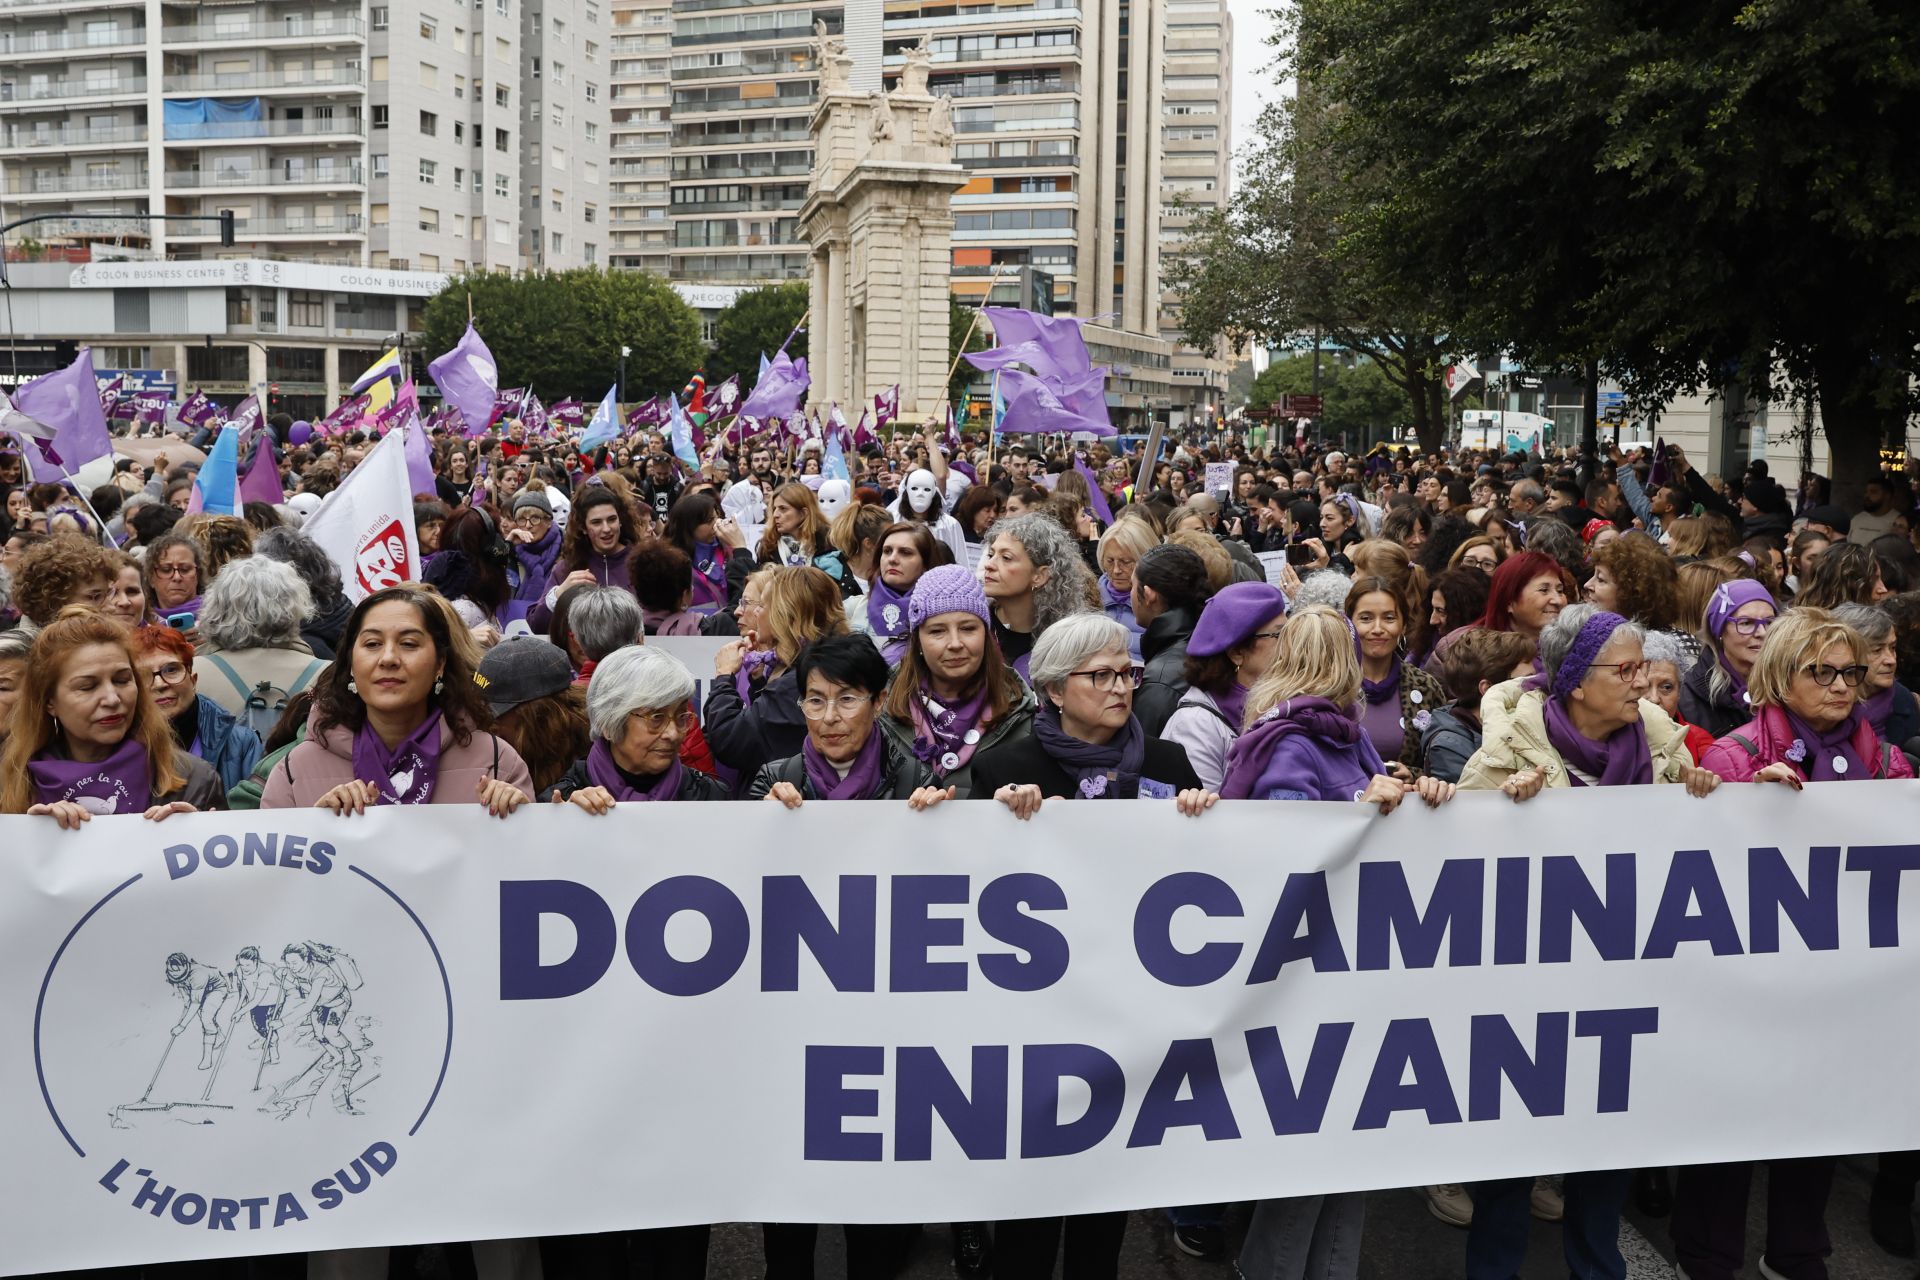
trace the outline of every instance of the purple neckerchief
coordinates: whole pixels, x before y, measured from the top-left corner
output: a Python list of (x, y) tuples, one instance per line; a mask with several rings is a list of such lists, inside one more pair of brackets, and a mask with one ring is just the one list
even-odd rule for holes
[(1604, 741), (1595, 741), (1579, 732), (1560, 699), (1549, 695), (1545, 700), (1545, 721), (1549, 742), (1567, 765), (1569, 782), (1577, 787), (1587, 785), (1574, 769), (1596, 778), (1598, 786), (1645, 785), (1654, 782), (1651, 754), (1643, 721), (1638, 719), (1618, 729)]
[(1236, 734), (1241, 732), (1244, 725), (1246, 700), (1249, 692), (1248, 688), (1240, 684), (1236, 680), (1229, 683), (1225, 692), (1210, 695), (1221, 714), (1228, 720)]
[(734, 677), (735, 689), (743, 702), (750, 702), (754, 674), (764, 670), (770, 680), (772, 668), (778, 664), (779, 656), (776, 650), (755, 651), (749, 650), (742, 656), (742, 665)]
[(1358, 748), (1361, 766), (1370, 777), (1384, 772), (1384, 763), (1364, 735), (1360, 722), (1327, 699), (1316, 697), (1297, 697), (1272, 708), (1237, 738), (1229, 750), (1226, 772), (1219, 794), (1224, 798), (1252, 798), (1252, 788), (1262, 774), (1279, 740), (1298, 733), (1318, 738), (1337, 748)]
[(695, 606), (724, 607), (727, 602), (727, 552), (716, 542), (696, 542), (694, 548), (693, 598)]
[(430, 803), (434, 789), (441, 748), (442, 716), (433, 711), (391, 751), (368, 722), (354, 735), (353, 764), (355, 777), (373, 783), (385, 803), (421, 804)]
[(908, 632), (908, 605), (911, 589), (903, 593), (892, 588), (877, 575), (872, 582), (867, 599), (866, 615), (871, 634), (888, 639), (898, 639)]
[(603, 738), (594, 742), (587, 758), (587, 774), (592, 783), (605, 789), (618, 801), (664, 801), (676, 799), (683, 776), (683, 767), (677, 755), (667, 770), (646, 786), (637, 786), (630, 779), (635, 778), (620, 768), (615, 760), (609, 743)]
[(1877, 735), (1884, 736), (1885, 726), (1892, 709), (1896, 685), (1889, 685), (1885, 690), (1861, 699), (1859, 705), (1860, 710)]
[(27, 768), (38, 804), (73, 801), (93, 815), (143, 812), (151, 805), (152, 771), (147, 749), (135, 738), (128, 737), (104, 760), (91, 763), (78, 762), (45, 750), (28, 761)]
[(558, 557), (560, 538), (558, 525), (554, 524), (539, 538), (529, 542), (514, 544), (513, 550), (522, 573), (521, 584), (514, 598), (524, 600), (538, 600), (544, 593), (546, 582)]
[(1122, 607), (1131, 608), (1131, 599), (1130, 592), (1120, 590), (1112, 584), (1107, 576), (1103, 574), (1099, 580), (1099, 584), (1106, 605), (1110, 607)]
[(1794, 761), (1790, 750), (1788, 757), (1810, 782), (1871, 779), (1875, 774), (1859, 754), (1854, 741), (1862, 716), (1861, 710), (1857, 705), (1842, 722), (1824, 733), (1818, 732), (1790, 710), (1785, 711), (1787, 723), (1803, 758)]
[(1397, 697), (1402, 675), (1402, 664), (1397, 659), (1392, 662), (1389, 674), (1386, 679), (1379, 681), (1367, 680), (1363, 675), (1362, 688), (1366, 703), (1370, 705), (1379, 705)]
[(817, 798), (829, 800), (871, 800), (882, 779), (883, 747), (881, 741), (882, 735), (877, 725), (870, 728), (866, 739), (845, 777), (820, 753), (809, 736), (802, 746), (802, 758), (807, 776)]
[(1063, 726), (1058, 708), (1045, 700), (1033, 723), (1033, 734), (1046, 754), (1068, 773), (1078, 775), (1077, 793), (1069, 799), (1137, 798), (1144, 765), (1145, 733), (1137, 718), (1130, 714), (1126, 724), (1106, 743), (1094, 744), (1072, 736)]
[(944, 776), (965, 766), (977, 748), (981, 735), (976, 732), (987, 705), (986, 681), (982, 680), (978, 689), (965, 701), (950, 707), (940, 702), (923, 682), (909, 703), (915, 730), (914, 755)]
[(193, 597), (177, 605), (163, 608), (156, 606), (155, 613), (164, 624), (165, 619), (176, 614), (186, 613), (195, 615), (196, 619), (202, 608), (202, 597), (197, 594)]

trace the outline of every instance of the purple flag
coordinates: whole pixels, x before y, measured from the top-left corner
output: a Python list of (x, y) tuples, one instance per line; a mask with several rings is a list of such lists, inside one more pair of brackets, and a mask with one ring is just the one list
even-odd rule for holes
[(411, 493), (435, 495), (436, 485), (431, 453), (426, 431), (416, 413), (410, 413), (398, 429), (405, 432), (404, 449)]
[(197, 388), (190, 397), (181, 404), (177, 416), (180, 422), (197, 427), (219, 413), (218, 405)]
[(70, 474), (94, 459), (111, 454), (111, 439), (89, 348), (83, 347), (72, 365), (23, 383), (12, 395), (13, 404), (20, 412), (52, 429), (50, 445), (40, 444), (39, 450), (62, 474)]
[(369, 397), (363, 394), (346, 397), (331, 413), (312, 426), (323, 435), (333, 435), (358, 428), (369, 402)]
[(759, 417), (785, 417), (791, 415), (801, 404), (810, 385), (805, 357), (792, 361), (783, 349), (772, 360), (739, 410), (744, 415)]
[(408, 379), (401, 386), (390, 402), (374, 412), (374, 424), (383, 433), (396, 429), (410, 418), (418, 414), (417, 390), (412, 380)]
[(984, 313), (992, 325), (1000, 345), (992, 350), (969, 354), (965, 357), (974, 367), (985, 370), (1002, 369), (1019, 362), (1043, 377), (1063, 378), (1081, 375), (1091, 368), (1091, 362), (1077, 320), (1069, 317), (1049, 317), (1013, 308), (986, 308)]
[(869, 412), (863, 412), (862, 416), (853, 433), (853, 447), (856, 452), (863, 450), (870, 445), (877, 445), (878, 438), (870, 426), (871, 416)]
[(1066, 404), (1059, 393), (1043, 379), (1014, 369), (1001, 371), (1000, 390), (1005, 407), (997, 430), (1009, 434), (1042, 434), (1056, 432), (1087, 432), (1097, 436), (1109, 436), (1117, 434), (1102, 408), (1100, 418), (1088, 416)]
[(257, 427), (264, 421), (264, 415), (257, 396), (249, 396), (238, 406), (226, 425), (232, 426), (244, 431)]
[(139, 423), (164, 423), (172, 402), (164, 392), (138, 392), (120, 402), (116, 408), (126, 411), (127, 419)]
[(883, 428), (898, 418), (900, 387), (896, 384), (874, 397), (874, 413), (877, 426)]
[(1094, 513), (1103, 525), (1112, 525), (1113, 515), (1106, 497), (1101, 488), (1096, 475), (1086, 464), (1083, 457), (1077, 451), (1074, 456), (1074, 468), (1085, 480), (1091, 493), (1091, 500)]
[(741, 384), (739, 374), (733, 374), (715, 390), (714, 397), (718, 417), (736, 413), (741, 400)]
[(428, 372), (446, 403), (458, 410), (471, 436), (484, 430), (490, 418), (498, 392), (498, 371), (494, 357), (470, 322), (456, 346), (429, 363)]
[(530, 434), (543, 435), (549, 431), (549, 420), (546, 408), (529, 387), (525, 392), (520, 417)]
[(630, 427), (639, 428), (658, 427), (666, 421), (665, 413), (658, 397), (652, 397), (637, 405), (628, 415), (627, 422)]
[(286, 498), (278, 466), (274, 456), (273, 440), (270, 432), (258, 431), (254, 433), (253, 455), (246, 470), (239, 480), (238, 490), (241, 503), (260, 502), (277, 505), (285, 502)]
[(587, 415), (583, 403), (575, 399), (569, 398), (552, 405), (548, 411), (549, 421), (559, 429), (570, 431), (577, 430), (586, 420)]

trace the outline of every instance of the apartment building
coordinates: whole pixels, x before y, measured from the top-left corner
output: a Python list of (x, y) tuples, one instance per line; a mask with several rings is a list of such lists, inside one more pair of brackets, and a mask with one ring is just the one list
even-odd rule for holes
[[(1163, 168), (1159, 222), (1162, 255), (1176, 253), (1198, 214), (1223, 206), (1229, 197), (1231, 176), (1231, 105), (1233, 20), (1226, 0), (1165, 0), (1163, 101), (1158, 126)], [(1193, 423), (1219, 418), (1224, 408), (1230, 353), (1210, 358), (1195, 349), (1178, 347), (1181, 323), (1178, 295), (1167, 291), (1161, 298), (1159, 332), (1175, 344), (1172, 411), (1176, 422)]]
[(673, 231), (669, 220), (672, 135), (670, 120), (673, 0), (616, 0), (612, 8), (610, 135), (608, 185), (610, 265), (618, 269), (641, 270), (663, 276), (669, 274)]
[(523, 217), (523, 253), (529, 267), (556, 269), (577, 265), (606, 266), (610, 234), (607, 180), (613, 27), (605, 0), (522, 0), (522, 53), (527, 75), (523, 82), (525, 147), (522, 182), (526, 195)]

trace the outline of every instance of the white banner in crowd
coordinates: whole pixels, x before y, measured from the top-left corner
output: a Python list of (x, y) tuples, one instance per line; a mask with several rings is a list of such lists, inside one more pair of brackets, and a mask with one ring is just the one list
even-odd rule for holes
[(414, 519), (410, 484), (404, 452), (405, 432), (395, 431), (383, 437), (302, 525), (302, 532), (320, 545), (339, 568), (346, 597), (355, 602), (374, 592), (420, 578), (422, 565)]
[(1511, 1175), (1919, 1147), (1913, 978), (1913, 786), (1739, 787), (1698, 802), (1675, 787), (1548, 794), (1519, 809), (1497, 795), (1381, 818), (1354, 805), (1238, 802), (1191, 821), (1163, 802), (1049, 803), (1030, 825), (983, 801), (911, 814), (903, 803), (625, 805), (606, 818), (544, 807), (496, 822), (469, 805), (336, 818), (310, 810), (95, 821), (73, 834), (40, 819), (0, 818), (0, 1018), (7, 1273), (385, 1243), (570, 1233), (709, 1221), (952, 1221), (1212, 1202)]

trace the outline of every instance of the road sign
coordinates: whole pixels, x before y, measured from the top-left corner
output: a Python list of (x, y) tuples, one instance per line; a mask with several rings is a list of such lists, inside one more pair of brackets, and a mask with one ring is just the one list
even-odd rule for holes
[(1321, 415), (1323, 407), (1323, 397), (1315, 395), (1283, 395), (1280, 408), (1281, 416), (1291, 418), (1317, 418)]

